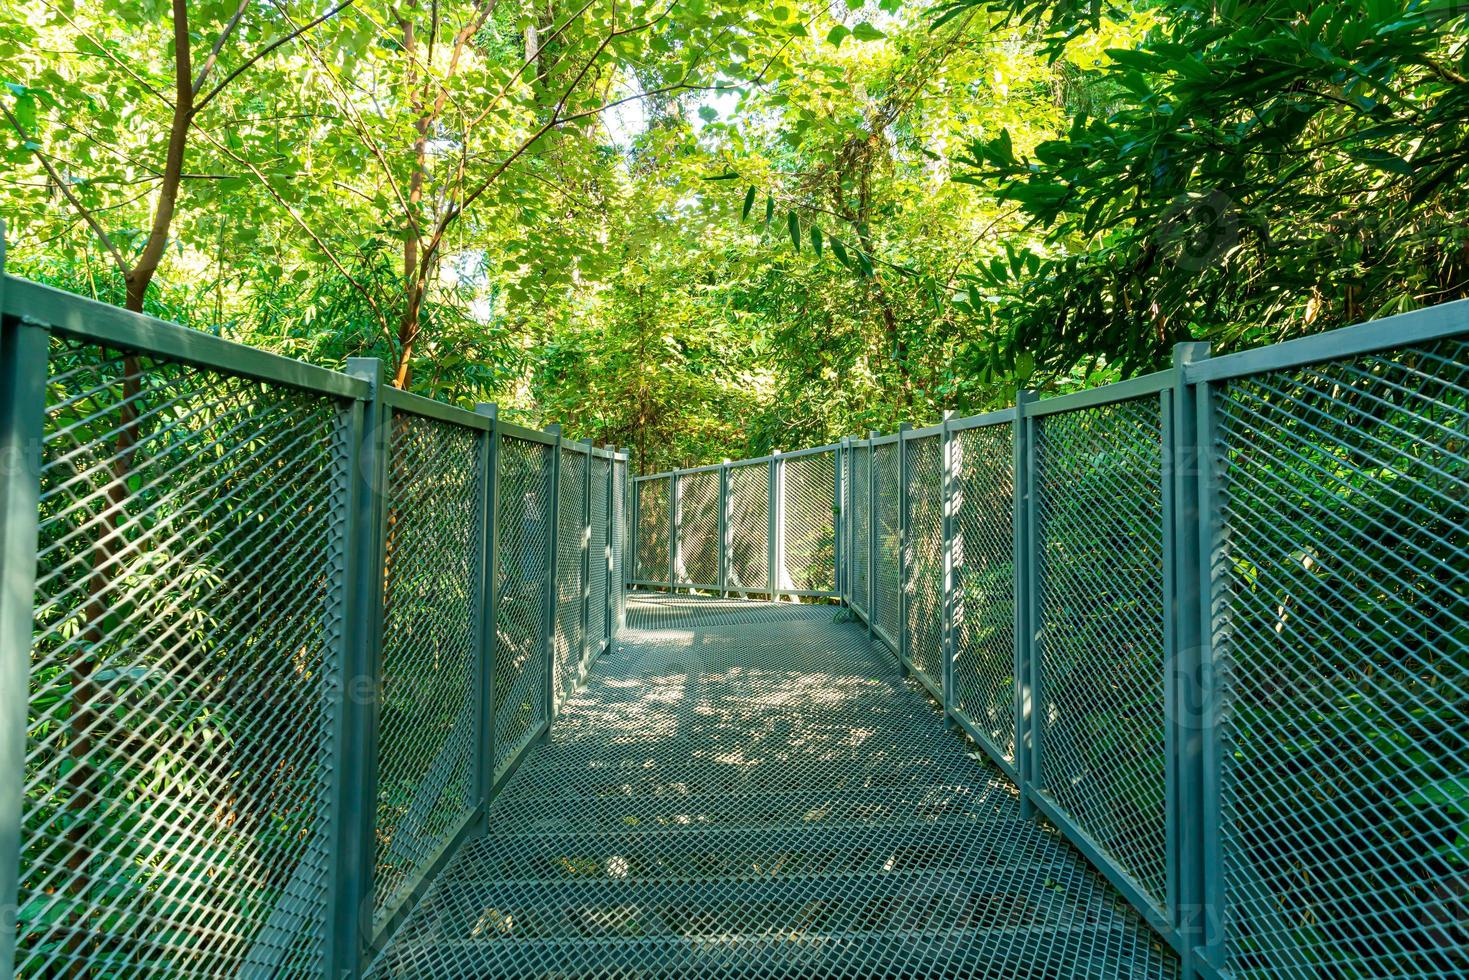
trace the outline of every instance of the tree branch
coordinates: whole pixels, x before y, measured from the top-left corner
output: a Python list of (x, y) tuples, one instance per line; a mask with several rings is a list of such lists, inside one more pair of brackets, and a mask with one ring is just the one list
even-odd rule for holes
[(313, 20), (270, 43), (250, 57), (226, 76), (203, 97), (194, 104), (191, 116), (203, 110), (231, 82), (263, 58), (303, 33), (332, 18), (338, 13), (354, 4), (356, 0), (344, 0)]
[[(75, 194), (68, 183), (36, 143), (33, 154), (71, 206), (87, 224), (115, 262), (121, 274), (126, 275), (129, 267), (122, 254), (94, 214)], [(0, 111), (25, 142), (31, 142), (18, 120), (7, 107), (0, 105)]]

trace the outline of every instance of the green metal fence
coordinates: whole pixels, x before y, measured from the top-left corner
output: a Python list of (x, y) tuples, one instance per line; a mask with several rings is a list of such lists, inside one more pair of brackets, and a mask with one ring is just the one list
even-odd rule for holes
[(0, 288), (0, 766), (7, 791), (0, 795), (0, 977), (194, 976), (310, 977), (354, 975), (397, 925), (460, 840), (483, 831), (488, 803), (553, 719), (561, 700), (611, 641), (622, 620), (628, 455), (499, 421), (492, 405), (471, 413), (383, 386), (377, 361), (354, 360), (341, 375), (5, 276)]
[[(1020, 789), (1026, 810), (1058, 826), (1201, 976), (1244, 978), (1462, 977), (1469, 971), (1469, 305), (1464, 301), (1212, 360), (1204, 344), (1179, 345), (1171, 371), (1044, 401), (1025, 391), (1010, 410), (699, 471), (722, 473), (720, 579), (707, 581), (707, 519), (690, 522), (679, 498), (689, 473), (639, 477), (636, 585), (761, 594), (839, 596)], [(769, 552), (765, 587), (752, 587), (748, 555)], [(765, 495), (766, 519), (754, 519), (756, 496)]]

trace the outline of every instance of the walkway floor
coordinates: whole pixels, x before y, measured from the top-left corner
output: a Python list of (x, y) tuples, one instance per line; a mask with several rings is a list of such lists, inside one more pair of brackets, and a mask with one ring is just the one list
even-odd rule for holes
[(898, 676), (891, 656), (834, 607), (640, 595), (629, 600), (629, 628), (565, 707), (548, 743), (528, 759), (493, 806), (490, 835), (466, 845), (376, 964), (379, 977), (851, 977), (1135, 978), (1176, 976), (1175, 962), (1136, 914), (1056, 833), (1019, 817), (1015, 789), (960, 738), (944, 729), (936, 706)]

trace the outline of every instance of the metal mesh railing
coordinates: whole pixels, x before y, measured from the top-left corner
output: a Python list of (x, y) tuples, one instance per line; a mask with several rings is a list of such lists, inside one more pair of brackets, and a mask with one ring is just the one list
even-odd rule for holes
[(903, 565), (907, 636), (906, 647), (910, 665), (936, 690), (942, 683), (942, 611), (944, 572), (943, 551), (944, 483), (942, 469), (942, 439), (938, 436), (927, 436), (904, 441), (909, 476), (907, 553)]
[(559, 506), (557, 541), (556, 603), (553, 638), (553, 677), (554, 705), (559, 705), (577, 684), (582, 663), (584, 592), (586, 587), (583, 562), (587, 545), (586, 528), (583, 519), (583, 510), (588, 468), (586, 455), (579, 451), (563, 450), (560, 467)]
[(675, 585), (703, 589), (718, 589), (720, 557), (720, 476), (717, 470), (704, 470), (697, 472), (680, 474), (677, 478), (677, 507), (675, 525), (678, 533), (676, 554)]
[(152, 357), (57, 338), (51, 343), (42, 453), (40, 526), (23, 779), (7, 773), (8, 793), (23, 793), (15, 967), (20, 976), (227, 975), (250, 965), (280, 975), (320, 972), (326, 936), (328, 800), (336, 752), (329, 701), (342, 680), (334, 652), (340, 642), (346, 508), (344, 459), (332, 451), (343, 435), (344, 415), (334, 400)]
[(901, 512), (899, 450), (897, 443), (876, 446), (873, 459), (876, 503), (876, 521), (873, 529), (876, 539), (873, 546), (874, 562), (873, 576), (875, 625), (884, 632), (896, 650), (899, 634), (899, 591), (901, 587), (900, 542), (901, 538), (900, 517)]
[(952, 702), (955, 711), (1005, 760), (1015, 763), (1016, 708), (1015, 657), (1015, 608), (1013, 515), (1014, 507), (1013, 423), (1001, 423), (960, 431), (954, 435), (955, 450), (953, 499), (955, 596), (953, 617), (954, 653)]
[(588, 630), (587, 646), (588, 658), (595, 658), (604, 650), (608, 637), (610, 550), (609, 527), (609, 482), (611, 475), (611, 465), (605, 457), (596, 457), (591, 460), (589, 513), (590, 517), (589, 537)]
[(1450, 340), (1251, 376), (1221, 385), (1217, 391), (1218, 548), (1213, 561), (1213, 637), (1220, 698), (1220, 845), (1224, 965), (1235, 977), (1326, 976), (1461, 977), (1469, 970), (1469, 574), (1469, 494), (1469, 342)]
[(611, 554), (610, 586), (612, 590), (612, 629), (614, 633), (625, 622), (627, 593), (624, 555), (628, 538), (627, 514), (628, 468), (626, 462), (614, 461), (612, 471)]
[[(0, 580), (0, 760), (14, 792), (0, 795), (0, 975), (24, 977), (312, 977), (356, 975), (367, 952), (388, 936), (549, 720), (551, 657), (581, 649), (583, 621), (598, 653), (623, 602), (626, 460), (607, 451), (561, 449), (555, 437), (375, 385), (376, 361), (339, 375), (4, 276), (0, 328)], [(549, 554), (558, 516), (573, 523), (564, 539), (580, 558), (593, 537), (598, 575)], [(564, 486), (551, 484), (555, 451), (566, 459)], [(550, 623), (565, 625), (558, 650), (547, 641)]]
[(858, 609), (866, 612), (871, 610), (870, 561), (871, 507), (871, 489), (869, 481), (871, 453), (865, 446), (853, 452), (853, 469), (851, 518), (853, 525), (849, 563), (850, 575), (850, 592), (849, 601)]
[(549, 484), (551, 446), (511, 436), (501, 436), (498, 461), (499, 529), (499, 581), (497, 603), (494, 704), (495, 716), (495, 776), (500, 776), (545, 723), (546, 645), (544, 611), (547, 603), (550, 536), (549, 512), (553, 495)]
[(768, 587), (769, 555), (769, 464), (754, 463), (730, 468), (728, 474), (728, 546), (726, 586), (730, 591), (763, 593)]
[(647, 583), (660, 583), (669, 581), (670, 572), (669, 481), (665, 479), (639, 480), (634, 485), (636, 500), (636, 529), (634, 581)]
[(380, 922), (400, 906), (432, 857), (456, 835), (473, 809), (476, 744), (476, 640), (478, 559), (482, 502), (478, 476), (479, 435), (473, 430), (395, 410), (391, 416), (385, 501), (386, 541), (382, 655), (380, 678), (374, 914)]
[(1044, 417), (1036, 425), (1035, 450), (1038, 702), (1042, 762), (1037, 781), (1065, 811), (1162, 904), (1165, 896), (1165, 786), (1164, 641), (1163, 456), (1160, 402), (1156, 396)]
[(827, 451), (780, 460), (779, 539), (777, 589), (788, 592), (832, 592), (835, 588), (835, 451)]

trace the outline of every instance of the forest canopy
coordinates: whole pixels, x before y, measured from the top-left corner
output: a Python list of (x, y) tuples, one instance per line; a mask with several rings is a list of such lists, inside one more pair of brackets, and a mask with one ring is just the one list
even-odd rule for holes
[(1160, 368), (1181, 339), (1235, 350), (1469, 295), (1469, 3), (1398, 0), (1122, 3), (662, 0), (0, 0), (0, 214), (6, 223), (7, 271), (333, 368), (350, 356), (379, 356), (392, 383), (459, 404), (497, 400), (505, 416), (534, 426), (560, 420), (569, 436), (633, 447), (643, 471), (764, 453), (1011, 403), (1018, 386), (1060, 391)]

